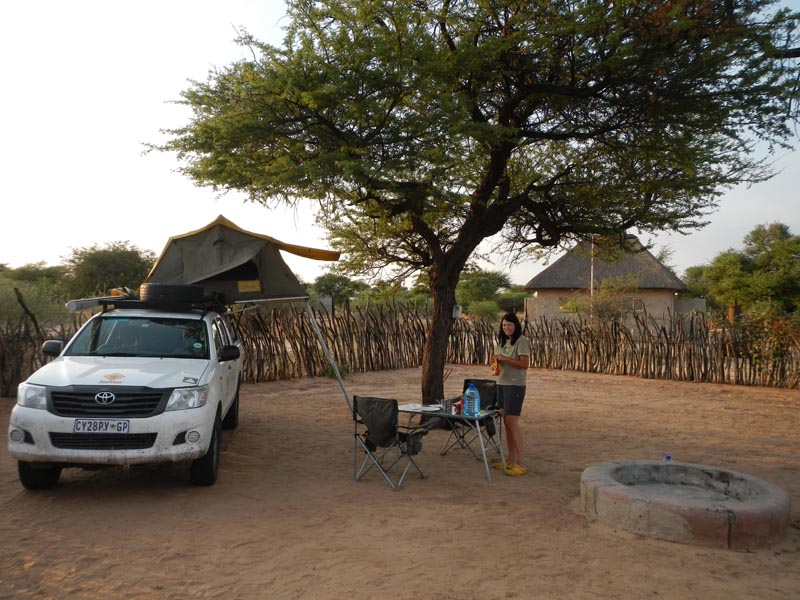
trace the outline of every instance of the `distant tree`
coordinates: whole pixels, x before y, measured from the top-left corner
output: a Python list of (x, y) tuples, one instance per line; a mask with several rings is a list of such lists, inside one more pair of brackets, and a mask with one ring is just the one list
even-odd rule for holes
[(479, 300), (470, 303), (469, 318), (480, 321), (499, 321), (501, 309), (500, 305), (495, 300)]
[(4, 272), (12, 279), (18, 281), (35, 282), (40, 281), (56, 284), (65, 276), (67, 270), (65, 266), (61, 265), (53, 266), (47, 266), (44, 260), (36, 263), (29, 263), (17, 268), (7, 269)]
[(767, 257), (774, 252), (776, 246), (793, 237), (788, 226), (782, 223), (776, 222), (771, 224), (759, 225), (745, 236), (743, 253), (750, 258), (756, 259)]
[(502, 311), (507, 312), (520, 313), (524, 311), (525, 307), (525, 300), (530, 294), (523, 289), (522, 286), (515, 285), (499, 292), (497, 296), (496, 301)]
[(477, 269), (463, 272), (456, 289), (456, 299), (468, 312), (473, 303), (484, 301), (496, 302), (499, 290), (511, 287), (511, 281), (507, 275), (498, 271), (487, 271)]
[(313, 286), (314, 290), (319, 297), (327, 296), (331, 298), (334, 304), (340, 304), (356, 295), (365, 291), (369, 286), (363, 282), (351, 279), (344, 275), (332, 273), (327, 273), (316, 278)]
[(712, 308), (724, 309), (736, 303), (743, 311), (754, 312), (772, 311), (781, 314), (795, 313), (800, 307), (800, 236), (792, 235), (788, 227), (780, 222), (766, 225), (759, 225), (744, 237), (744, 248), (740, 250), (729, 249), (717, 255), (710, 264), (690, 267), (686, 272), (685, 281), (695, 295), (704, 295)]
[(138, 288), (149, 272), (156, 260), (156, 256), (152, 251), (140, 249), (126, 241), (109, 242), (103, 246), (94, 245), (90, 247), (74, 248), (68, 256), (62, 258), (66, 271), (66, 286), (69, 294), (76, 297), (107, 294), (110, 289), (121, 287)]
[(704, 281), (703, 276), (707, 268), (707, 265), (699, 265), (695, 266), (689, 267), (685, 270), (682, 280), (685, 283), (689, 290), (689, 295), (698, 298), (707, 298), (709, 308), (711, 306), (710, 301), (707, 297), (708, 295), (708, 289)]
[(396, 302), (404, 304), (409, 302), (411, 296), (409, 290), (404, 287), (398, 282), (394, 281), (383, 280), (377, 282), (366, 290), (360, 296), (361, 302), (379, 303)]
[(64, 283), (65, 266), (46, 266), (44, 262), (26, 264), (17, 268), (6, 268), (0, 271), (0, 319), (16, 318), (22, 314), (23, 310), (19, 303), (17, 292), (21, 295), (27, 308), (39, 319), (65, 316), (64, 303), (67, 293)]

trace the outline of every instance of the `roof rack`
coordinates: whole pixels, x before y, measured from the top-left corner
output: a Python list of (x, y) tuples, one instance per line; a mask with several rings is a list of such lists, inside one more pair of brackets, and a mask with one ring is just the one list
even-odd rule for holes
[(205, 299), (198, 301), (183, 301), (173, 300), (145, 301), (135, 298), (120, 296), (105, 296), (101, 297), (70, 300), (65, 306), (68, 311), (75, 312), (101, 306), (104, 313), (111, 308), (123, 308), (154, 309), (168, 311), (181, 311), (199, 310), (205, 312), (214, 311), (223, 313), (226, 307), (216, 299)]

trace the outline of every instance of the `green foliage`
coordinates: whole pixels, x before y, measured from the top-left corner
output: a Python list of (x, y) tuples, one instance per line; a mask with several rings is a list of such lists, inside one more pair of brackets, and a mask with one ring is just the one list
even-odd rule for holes
[(797, 70), (792, 63), (771, 58), (772, 40), (792, 42), (797, 15), (786, 10), (771, 19), (766, 16), (771, 0), (709, 5), (701, 11), (692, 4), (635, 3), (555, 2), (443, 2), (332, 0), (312, 3), (290, 0), (285, 45), (277, 49), (245, 35), (239, 40), (253, 51), (253, 58), (214, 71), (205, 83), (197, 82), (182, 95), (195, 117), (160, 149), (175, 151), (184, 161), (184, 172), (203, 185), (247, 192), (253, 200), (267, 204), (279, 197), (318, 199), (321, 218), (352, 272), (393, 267), (404, 273), (425, 267), (438, 251), (458, 253), (461, 267), (481, 240), (504, 229), (509, 246), (558, 243), (561, 238), (620, 232), (630, 228), (682, 230), (698, 226), (722, 187), (765, 177), (764, 164), (749, 158), (748, 131), (779, 144), (792, 137), (786, 123), (797, 117)]
[(481, 321), (491, 321), (489, 322), (499, 321), (501, 313), (501, 309), (498, 303), (492, 300), (481, 300), (473, 302), (470, 306), (469, 315), (471, 319)]
[(687, 268), (683, 275), (682, 280), (689, 289), (689, 295), (699, 298), (706, 298), (707, 302), (711, 302), (708, 298), (708, 290), (703, 280), (703, 274), (707, 267), (700, 265)]
[(360, 281), (353, 280), (343, 275), (331, 273), (316, 277), (313, 287), (314, 290), (319, 297), (325, 296), (329, 296), (335, 304), (340, 304), (354, 297), (368, 289), (368, 285)]
[(379, 281), (368, 289), (364, 290), (360, 295), (359, 299), (361, 303), (378, 304), (393, 302), (404, 304), (408, 303), (410, 299), (409, 291), (398, 283), (391, 281)]
[(213, 71), (205, 82), (195, 82), (181, 96), (193, 114), (187, 125), (168, 131), (169, 140), (157, 149), (178, 153), (183, 172), (199, 184), (223, 191), (241, 191), (260, 204), (316, 200), (318, 219), (334, 246), (346, 253), (340, 263), (352, 274), (395, 276), (400, 281), (414, 272), (428, 271), (434, 307), (428, 374), (441, 375), (450, 317), (459, 277), (483, 240), (498, 235), (509, 253), (599, 235), (616, 235), (630, 229), (686, 231), (699, 226), (726, 186), (765, 179), (770, 174), (765, 164), (751, 156), (753, 138), (781, 147), (794, 136), (790, 125), (798, 120), (798, 67), (781, 51), (796, 44), (798, 13), (773, 10), (773, 0), (697, 3), (553, 1), (539, 2), (412, 0), (288, 0), (286, 37), (280, 49), (242, 35), (252, 57)]
[(717, 255), (710, 264), (690, 267), (686, 272), (685, 281), (695, 295), (705, 296), (710, 307), (720, 309), (736, 304), (745, 312), (769, 314), (788, 314), (797, 312), (800, 307), (800, 236), (792, 235), (788, 227), (780, 222), (767, 225), (758, 225), (744, 239), (744, 248), (738, 251), (730, 249)]
[(137, 288), (146, 277), (156, 260), (155, 254), (151, 251), (142, 250), (126, 241), (108, 243), (102, 247), (95, 245), (89, 247), (72, 249), (70, 255), (63, 259), (66, 270), (66, 285), (69, 296), (78, 297), (107, 294), (113, 288), (122, 287)]
[(43, 262), (37, 263), (30, 263), (14, 269), (7, 269), (3, 272), (8, 275), (11, 279), (21, 282), (39, 282), (51, 285), (57, 285), (65, 275), (66, 270), (64, 266), (48, 266)]
[(47, 267), (44, 262), (25, 265), (21, 267), (12, 269), (7, 267), (0, 271), (0, 320), (12, 320), (22, 317), (24, 313), (15, 289), (17, 290), (26, 306), (38, 319), (46, 320), (52, 318), (61, 318), (65, 315), (64, 303), (67, 297), (64, 281), (65, 268), (61, 266)]
[(496, 296), (496, 301), (503, 312), (509, 312), (517, 314), (524, 312), (525, 306), (525, 300), (531, 295), (519, 286), (513, 286), (501, 292)]
[(511, 285), (508, 275), (495, 271), (472, 270), (463, 272), (456, 289), (456, 300), (469, 311), (471, 304), (481, 301), (494, 301), (498, 294), (499, 288), (509, 288)]
[(456, 300), (468, 313), (473, 318), (484, 318), (489, 314), (491, 319), (496, 319), (500, 311), (512, 312), (516, 313), (524, 311), (525, 298), (529, 295), (521, 287), (513, 285), (506, 274), (496, 271), (485, 271), (478, 269), (471, 269), (463, 273), (456, 288)]
[(623, 319), (634, 308), (627, 305), (626, 301), (637, 288), (636, 276), (612, 278), (604, 280), (600, 286), (596, 288), (593, 295), (578, 293), (574, 294), (566, 303), (565, 308), (572, 313), (585, 318), (589, 317), (605, 321)]

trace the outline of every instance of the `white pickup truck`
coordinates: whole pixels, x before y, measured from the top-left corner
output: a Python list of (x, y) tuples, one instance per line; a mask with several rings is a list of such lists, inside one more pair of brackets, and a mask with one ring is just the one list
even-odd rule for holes
[(9, 424), (9, 452), (18, 461), (19, 480), (28, 490), (55, 486), (64, 467), (95, 468), (99, 466), (188, 461), (191, 483), (210, 486), (218, 480), (221, 428), (234, 428), (238, 425), (239, 395), (242, 367), (241, 342), (218, 303), (202, 300), (202, 290), (183, 289), (193, 287), (150, 284), (149, 294), (141, 299), (121, 298), (96, 299), (104, 308), (87, 322), (66, 345), (54, 339), (44, 343), (43, 353), (56, 357), (19, 385), (16, 405), (12, 411)]

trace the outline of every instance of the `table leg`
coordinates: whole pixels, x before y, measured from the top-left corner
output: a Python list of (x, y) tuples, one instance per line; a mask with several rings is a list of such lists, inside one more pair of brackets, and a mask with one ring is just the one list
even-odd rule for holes
[(486, 453), (487, 449), (484, 443), (483, 434), (481, 428), (480, 422), (477, 418), (474, 422), (474, 424), (480, 444), (483, 461), (487, 478), (491, 482), (492, 478), (491, 475), (491, 471)]
[(500, 454), (502, 463), (504, 468), (503, 470), (504, 472), (507, 467), (506, 461), (503, 449), (502, 438), (502, 417), (499, 416), (499, 414), (494, 414), (493, 418), (495, 422), (495, 426), (497, 438), (496, 446)]
[[(453, 447), (458, 446), (462, 448), (467, 448), (476, 459), (483, 462), (488, 481), (492, 481), (491, 470), (489, 463), (488, 450), (496, 448), (500, 455), (503, 466), (507, 466), (502, 444), (502, 435), (501, 431), (502, 423), (498, 413), (494, 413), (490, 417), (493, 421), (495, 433), (493, 437), (486, 434), (486, 442), (484, 439), (485, 419), (451, 420), (451, 429), (440, 450), (440, 455), (446, 455)], [(477, 436), (480, 446), (480, 455), (472, 445)], [(472, 435), (471, 439), (467, 439), (467, 435)]]

